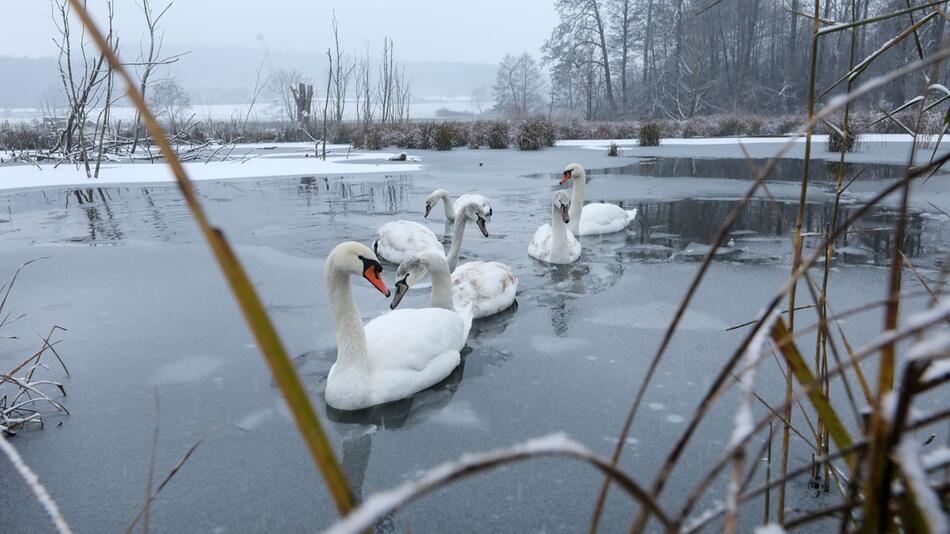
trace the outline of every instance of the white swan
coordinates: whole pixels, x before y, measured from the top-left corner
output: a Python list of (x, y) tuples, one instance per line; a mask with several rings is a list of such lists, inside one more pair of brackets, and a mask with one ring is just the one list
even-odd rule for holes
[(569, 213), (571, 202), (566, 192), (561, 189), (554, 193), (552, 211), (552, 222), (538, 228), (528, 248), (528, 254), (539, 260), (550, 263), (563, 264), (571, 263), (577, 260), (581, 253), (581, 245), (568, 228), (568, 224), (572, 219)]
[[(446, 303), (450, 300), (457, 310), (470, 308), (474, 318), (481, 318), (495, 314), (508, 308), (514, 303), (518, 281), (511, 268), (499, 262), (472, 261), (458, 266), (459, 253), (464, 234), (465, 225), (468, 220), (475, 220), (485, 237), (489, 235), (485, 226), (486, 214), (483, 210), (484, 204), (473, 199), (463, 203), (455, 202), (459, 213), (465, 215), (455, 218), (451, 247), (447, 257), (447, 266), (451, 274), (451, 290), (451, 299), (445, 299)], [(437, 306), (435, 282), (433, 278), (433, 306)], [(422, 255), (418, 254), (405, 261)]]
[(371, 321), (364, 327), (352, 293), (350, 276), (355, 274), (363, 276), (387, 297), (391, 294), (380, 277), (382, 268), (375, 254), (367, 246), (354, 242), (345, 242), (336, 246), (325, 261), (325, 284), (336, 325), (338, 356), (327, 377), (326, 400), (329, 406), (342, 410), (355, 410), (406, 398), (443, 380), (457, 367), (467, 336), (465, 322), (457, 312), (439, 308), (409, 309), (388, 313)]
[(461, 195), (454, 203), (450, 203), (451, 199), (449, 193), (444, 189), (437, 189), (430, 194), (425, 201), (425, 210), (424, 217), (428, 217), (433, 206), (441, 200), (443, 204), (446, 220), (451, 222), (455, 220), (457, 213), (461, 211), (462, 207), (467, 204), (473, 202), (477, 204), (481, 209), (486, 219), (490, 221), (493, 211), (490, 202), (487, 198), (482, 195), (475, 193), (469, 193)]
[[(424, 252), (419, 254), (412, 255), (399, 265), (396, 274), (396, 290), (390, 308), (395, 310), (408, 290), (412, 285), (425, 278), (427, 274), (432, 277), (431, 289), (430, 308), (449, 310), (455, 312), (462, 318), (464, 325), (463, 334), (466, 340), (473, 320), (472, 305), (471, 301), (456, 307), (453, 300), (453, 287), (448, 265), (444, 257), (431, 252)], [(414, 335), (418, 328), (429, 329), (427, 325), (421, 325), (413, 330)]]
[(595, 235), (618, 232), (623, 230), (636, 218), (637, 209), (625, 210), (619, 206), (607, 203), (592, 203), (584, 205), (586, 183), (587, 179), (585, 170), (577, 163), (566, 166), (559, 184), (564, 184), (569, 180), (573, 179), (569, 229), (575, 235)]

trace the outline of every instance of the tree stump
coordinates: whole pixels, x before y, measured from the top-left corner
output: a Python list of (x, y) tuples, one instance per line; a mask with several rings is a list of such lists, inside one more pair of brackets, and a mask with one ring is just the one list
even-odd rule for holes
[(300, 82), (296, 88), (292, 86), (290, 89), (294, 99), (296, 111), (296, 115), (298, 123), (305, 125), (309, 124), (311, 113), (311, 107), (313, 96), (313, 86)]

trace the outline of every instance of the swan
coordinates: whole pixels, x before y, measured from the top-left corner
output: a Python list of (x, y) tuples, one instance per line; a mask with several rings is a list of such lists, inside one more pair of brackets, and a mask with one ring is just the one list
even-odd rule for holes
[(572, 203), (564, 190), (559, 190), (554, 193), (552, 211), (552, 222), (538, 228), (528, 248), (528, 254), (539, 260), (550, 263), (563, 264), (571, 263), (577, 260), (581, 253), (581, 245), (569, 229), (568, 225), (572, 219), (568, 211)]
[(595, 235), (618, 232), (623, 230), (636, 218), (637, 209), (625, 210), (619, 206), (613, 204), (597, 202), (584, 205), (586, 183), (587, 179), (585, 171), (581, 165), (575, 163), (566, 166), (559, 184), (564, 184), (569, 180), (573, 179), (569, 229), (575, 236), (582, 235)]
[[(405, 261), (411, 255), (426, 252), (434, 252), (446, 257), (443, 247), (434, 233), (426, 227), (413, 221), (397, 220), (384, 224), (377, 232), (377, 238), (373, 246), (375, 252), (385, 260), (398, 265)], [(465, 217), (457, 217), (454, 223), (452, 240), (447, 258), (450, 266), (450, 271), (454, 269), (457, 263), (463, 234), (466, 225), (469, 220), (475, 221), (484, 236), (489, 236), (486, 226), (486, 215), (476, 202), (469, 202), (460, 206), (459, 213), (463, 213)]]
[(425, 210), (424, 217), (427, 218), (433, 206), (441, 200), (444, 208), (446, 220), (450, 222), (454, 221), (457, 213), (461, 210), (463, 206), (471, 202), (477, 203), (482, 210), (487, 220), (491, 220), (493, 213), (491, 205), (488, 199), (482, 195), (475, 193), (469, 193), (461, 195), (454, 203), (450, 204), (450, 196), (447, 190), (443, 189), (437, 189), (428, 196), (425, 201)]
[(456, 312), (440, 308), (406, 309), (385, 314), (363, 325), (352, 291), (350, 277), (355, 274), (363, 277), (387, 297), (391, 294), (380, 276), (382, 267), (373, 251), (365, 245), (354, 242), (345, 242), (336, 246), (327, 257), (325, 269), (325, 284), (336, 327), (338, 355), (328, 374), (325, 394), (327, 405), (339, 410), (356, 410), (406, 398), (443, 380), (460, 364), (460, 352), (468, 338), (464, 319)]
[[(451, 275), (451, 288), (446, 288), (444, 302), (454, 304), (455, 309), (470, 308), (474, 318), (481, 318), (495, 314), (508, 308), (514, 303), (518, 281), (511, 268), (499, 262), (472, 261), (458, 267), (458, 259), (465, 226), (468, 220), (475, 220), (484, 236), (489, 236), (485, 224), (486, 214), (483, 210), (484, 204), (474, 200), (459, 204), (468, 195), (463, 195), (456, 203), (459, 213), (465, 215), (455, 218), (451, 247), (446, 260), (447, 267)], [(433, 279), (433, 306), (437, 306), (435, 280)], [(434, 272), (430, 267), (429, 272)]]

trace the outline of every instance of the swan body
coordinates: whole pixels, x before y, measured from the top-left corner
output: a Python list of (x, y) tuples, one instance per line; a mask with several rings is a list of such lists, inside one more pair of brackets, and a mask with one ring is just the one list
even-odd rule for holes
[(582, 247), (567, 226), (570, 221), (569, 208), (571, 201), (562, 189), (554, 193), (552, 212), (552, 222), (538, 228), (528, 248), (529, 255), (541, 261), (558, 264), (565, 264), (575, 262), (580, 256)]
[(574, 235), (597, 235), (622, 231), (636, 218), (637, 209), (625, 210), (619, 206), (601, 202), (584, 205), (586, 185), (586, 172), (580, 164), (569, 164), (563, 173), (562, 184), (573, 178), (569, 228)]
[(444, 254), (442, 245), (435, 234), (428, 228), (416, 222), (403, 220), (387, 222), (378, 230), (374, 248), (379, 257), (389, 262), (396, 264), (402, 263), (410, 255), (427, 251), (436, 252)]
[(450, 195), (446, 189), (437, 189), (427, 197), (425, 203), (426, 205), (424, 217), (428, 217), (433, 206), (441, 200), (444, 209), (446, 221), (454, 222), (456, 218), (456, 214), (462, 211), (467, 204), (474, 203), (481, 209), (486, 219), (490, 221), (493, 211), (490, 202), (487, 198), (480, 194), (474, 193), (467, 193), (460, 196), (452, 204)]
[(518, 279), (508, 265), (494, 261), (473, 261), (460, 265), (452, 274), (452, 297), (454, 305), (457, 309), (471, 306), (473, 316), (477, 319), (496, 314), (508, 308), (514, 303), (518, 284)]
[(395, 311), (372, 320), (364, 327), (352, 293), (350, 276), (359, 273), (388, 297), (389, 292), (379, 275), (382, 268), (372, 250), (361, 243), (346, 242), (336, 246), (327, 258), (325, 272), (325, 283), (336, 326), (338, 355), (327, 376), (326, 399), (328, 405), (339, 410), (356, 410), (405, 398), (433, 385), (447, 377), (460, 362), (460, 352), (467, 338), (467, 329), (464, 319), (456, 312), (440, 308), (409, 309)]

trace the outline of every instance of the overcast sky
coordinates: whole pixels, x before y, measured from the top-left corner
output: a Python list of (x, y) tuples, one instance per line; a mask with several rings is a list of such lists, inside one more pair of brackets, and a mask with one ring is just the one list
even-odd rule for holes
[[(230, 46), (273, 50), (324, 50), (328, 45), (331, 11), (336, 11), (344, 47), (362, 50), (366, 41), (374, 52), (386, 34), (394, 39), (397, 58), (413, 61), (453, 61), (497, 63), (505, 53), (528, 51), (535, 55), (557, 21), (552, 0), (480, 0), (476, 2), (449, 0), (412, 0), (401, 2), (390, 0), (309, 1), (304, 0), (177, 0), (163, 20), (167, 48), (182, 49), (210, 46)], [(51, 41), (55, 31), (50, 18), (49, 0), (3, 0), (0, 9), (0, 55), (40, 57), (56, 54)], [(117, 31), (123, 44), (137, 46), (144, 22), (136, 0), (116, 0)], [(101, 13), (104, 0), (89, 0), (90, 7)], [(155, 6), (166, 4), (160, 0), (152, 0)]]

